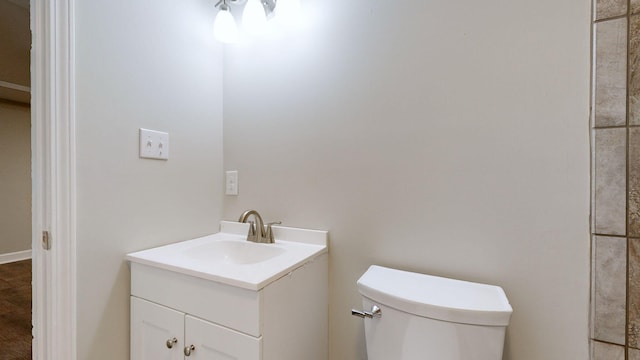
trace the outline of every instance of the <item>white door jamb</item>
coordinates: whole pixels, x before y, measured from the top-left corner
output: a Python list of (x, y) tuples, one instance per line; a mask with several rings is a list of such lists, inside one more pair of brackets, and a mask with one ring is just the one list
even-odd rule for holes
[[(31, 58), (32, 122), (32, 234), (33, 268), (33, 360), (76, 360), (76, 276), (75, 257), (76, 235), (76, 190), (74, 60), (74, 0), (31, 0), (32, 54)], [(42, 247), (42, 231), (48, 231), (51, 245), (49, 251)]]

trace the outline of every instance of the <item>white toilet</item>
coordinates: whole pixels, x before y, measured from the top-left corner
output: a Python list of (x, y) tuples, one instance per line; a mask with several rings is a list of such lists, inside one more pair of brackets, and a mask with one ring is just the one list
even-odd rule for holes
[(353, 310), (352, 314), (365, 318), (364, 322), (368, 360), (502, 360), (505, 332), (511, 315), (512, 309), (504, 292), (501, 287), (450, 279), (392, 269), (373, 265), (362, 276), (357, 283), (359, 291), (363, 297), (364, 311)]

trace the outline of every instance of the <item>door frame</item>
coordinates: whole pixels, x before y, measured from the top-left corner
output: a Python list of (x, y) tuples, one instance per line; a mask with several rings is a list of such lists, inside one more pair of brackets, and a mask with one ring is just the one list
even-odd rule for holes
[[(32, 200), (33, 328), (33, 360), (52, 360), (61, 359), (76, 360), (76, 261), (75, 257), (76, 237), (76, 173), (75, 120), (75, 65), (74, 0), (30, 0), (32, 42), (31, 59), (31, 80), (32, 98), (31, 102), (32, 140)], [(42, 244), (42, 231), (48, 231), (51, 245), (47, 251)]]

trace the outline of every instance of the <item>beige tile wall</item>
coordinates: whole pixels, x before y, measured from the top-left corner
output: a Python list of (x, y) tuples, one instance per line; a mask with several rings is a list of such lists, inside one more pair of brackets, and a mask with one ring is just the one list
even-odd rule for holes
[(625, 354), (624, 347), (611, 344), (604, 343), (598, 342), (593, 342), (592, 350), (591, 354), (592, 360), (625, 360)]
[(594, 257), (595, 264), (594, 283), (594, 298), (592, 299), (594, 308), (594, 338), (600, 340), (621, 345), (625, 345), (626, 291), (626, 262), (619, 259), (626, 259), (626, 239), (617, 237), (606, 237), (596, 236), (594, 240)]
[(595, 75), (595, 120), (596, 126), (605, 126), (626, 125), (626, 107), (627, 35), (627, 18), (620, 18), (613, 20), (595, 23), (596, 56), (595, 61), (596, 70)]
[(640, 265), (640, 239), (630, 239), (629, 242), (629, 290), (628, 305), (629, 309), (628, 328), (628, 341), (629, 347), (640, 349)]
[(640, 13), (640, 0), (595, 0), (594, 29), (594, 63), (592, 117), (592, 145), (593, 159), (592, 192), (593, 241), (592, 246), (592, 349), (591, 360), (640, 360)]
[(596, 15), (595, 13), (596, 20), (604, 19), (622, 15), (626, 14), (627, 10), (627, 0), (593, 0), (597, 2), (596, 3)]
[(629, 123), (636, 125), (640, 124), (640, 73), (637, 72), (640, 48), (640, 16), (633, 16), (630, 18), (629, 33), (629, 75)]
[(628, 211), (629, 235), (631, 237), (640, 237), (640, 128), (630, 128), (629, 131), (629, 185), (629, 207)]
[(607, 128), (605, 129), (596, 129), (594, 134), (595, 142), (595, 162), (594, 166), (595, 196), (595, 212), (595, 233), (609, 235), (624, 235), (626, 228), (626, 142), (626, 130), (622, 128)]

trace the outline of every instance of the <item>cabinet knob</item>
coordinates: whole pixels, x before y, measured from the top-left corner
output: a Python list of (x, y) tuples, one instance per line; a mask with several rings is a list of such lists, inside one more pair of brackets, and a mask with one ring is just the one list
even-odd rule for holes
[(195, 351), (195, 346), (193, 345), (191, 345), (184, 348), (184, 355), (186, 356), (190, 356), (193, 351)]
[(167, 340), (166, 343), (167, 348), (171, 349), (178, 341), (177, 338), (174, 337), (174, 338)]

